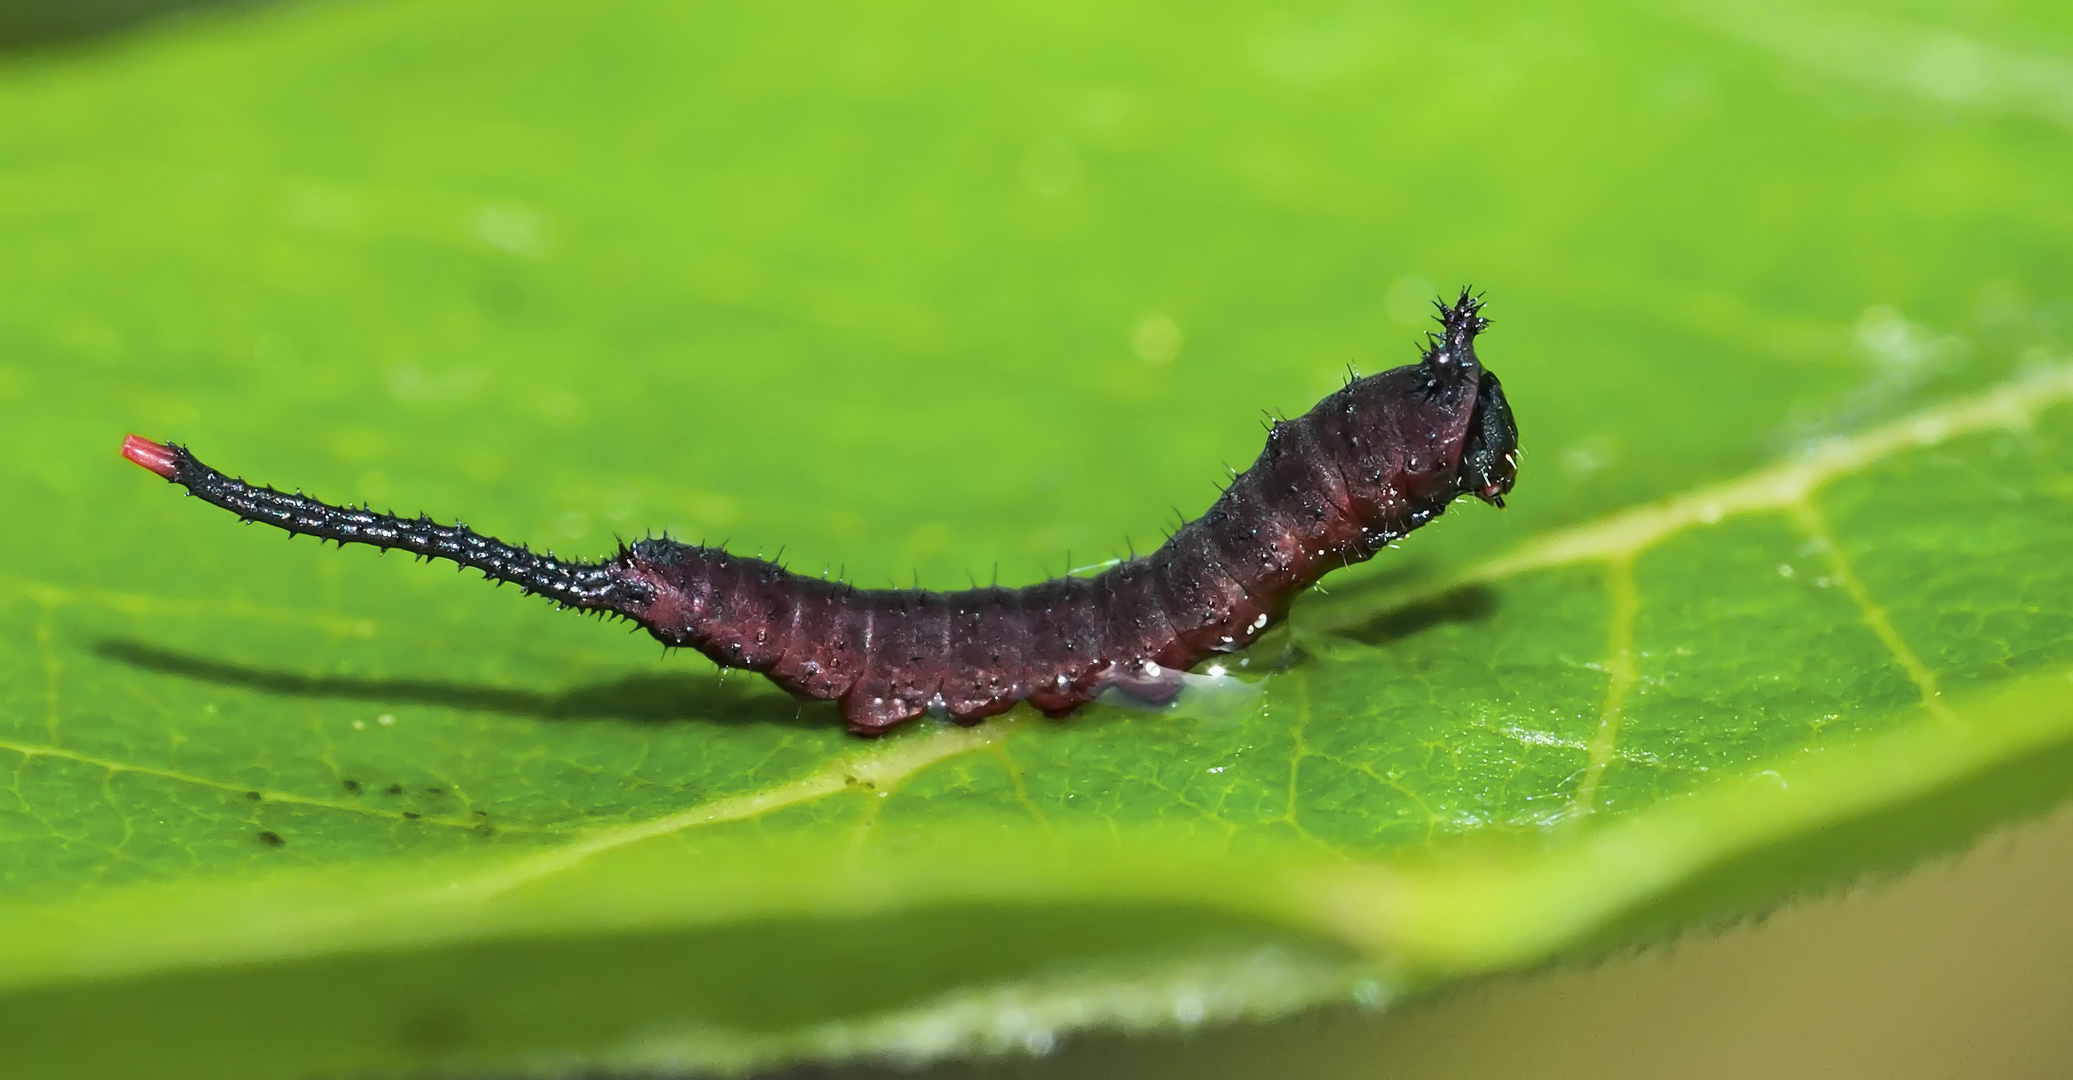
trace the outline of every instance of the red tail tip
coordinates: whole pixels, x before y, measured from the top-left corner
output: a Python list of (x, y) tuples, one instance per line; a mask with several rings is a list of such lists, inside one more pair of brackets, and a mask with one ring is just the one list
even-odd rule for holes
[(122, 456), (136, 464), (170, 480), (175, 473), (175, 456), (171, 447), (132, 434), (125, 437), (121, 450)]

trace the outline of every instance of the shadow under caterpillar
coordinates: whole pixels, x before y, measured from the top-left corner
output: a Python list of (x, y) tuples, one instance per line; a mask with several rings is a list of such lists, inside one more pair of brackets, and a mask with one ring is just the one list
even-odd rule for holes
[(570, 607), (625, 616), (667, 645), (693, 647), (720, 665), (756, 671), (799, 698), (836, 701), (851, 732), (873, 735), (928, 712), (967, 725), (1023, 702), (1058, 718), (1108, 692), (1153, 705), (1173, 701), (1193, 664), (1243, 648), (1284, 615), (1294, 597), (1331, 571), (1367, 559), (1469, 494), (1501, 508), (1516, 474), (1517, 428), (1498, 380), (1475, 357), (1474, 339), (1487, 325), (1480, 301), (1464, 289), (1455, 303), (1437, 302), (1441, 332), (1429, 337), (1420, 362), (1351, 381), (1300, 417), (1272, 424), (1264, 450), (1202, 517), (1182, 526), (1160, 549), (1088, 577), (1062, 577), (1021, 588), (865, 589), (793, 573), (771, 562), (663, 538), (638, 541), (598, 564), (562, 560), (452, 526), (329, 504), (226, 477), (179, 447), (129, 435), (122, 455), (214, 505), (290, 532), (450, 560)]

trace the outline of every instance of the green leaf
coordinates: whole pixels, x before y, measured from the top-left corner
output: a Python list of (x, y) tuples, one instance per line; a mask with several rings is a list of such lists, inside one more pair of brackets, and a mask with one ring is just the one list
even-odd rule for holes
[[(701, 1066), (1045, 1049), (1074, 1029), (1186, 1026), (1350, 1001), (1373, 1006), (1476, 973), (1623, 947), (1907, 862), (2067, 795), (2073, 762), (2073, 370), (2066, 367), (2070, 33), (2064, 12), (1493, 6), (1274, 9), (822, 5), (807, 9), (418, 0), (289, 7), (0, 67), (0, 507), (0, 1063), (9, 1075), (161, 1077)], [(1489, 290), (1488, 358), (1517, 406), (1528, 454), (1510, 511), (1465, 506), (1297, 607), (1285, 666), (1248, 702), (905, 730), (869, 743), (759, 683), (439, 569), (242, 528), (115, 458), (124, 431), (175, 439), (251, 479), (441, 516), (579, 556), (650, 528), (840, 568), (860, 583), (1028, 582), (1156, 537), (1259, 449), (1258, 410), (1303, 410), (1343, 375), (1408, 362), (1428, 295), (1466, 279)]]

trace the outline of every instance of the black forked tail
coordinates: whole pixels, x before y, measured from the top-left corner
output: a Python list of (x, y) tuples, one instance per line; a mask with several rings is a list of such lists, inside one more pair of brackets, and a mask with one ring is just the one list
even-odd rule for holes
[(424, 516), (413, 519), (330, 505), (308, 497), (255, 486), (227, 476), (200, 462), (182, 446), (163, 444), (131, 435), (123, 442), (123, 457), (183, 487), (191, 494), (247, 520), (275, 526), (293, 534), (408, 551), (423, 558), (448, 560), (477, 570), (492, 580), (515, 583), (527, 591), (572, 607), (632, 613), (652, 600), (652, 588), (625, 575), (623, 567), (563, 561), (480, 535), (462, 525), (444, 526)]

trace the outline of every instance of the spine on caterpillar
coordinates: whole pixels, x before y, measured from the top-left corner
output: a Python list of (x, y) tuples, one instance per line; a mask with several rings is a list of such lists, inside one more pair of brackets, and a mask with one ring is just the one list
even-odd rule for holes
[(287, 493), (228, 477), (196, 459), (186, 448), (129, 435), (120, 449), (125, 458), (186, 489), (189, 494), (229, 511), (248, 522), (267, 524), (297, 535), (403, 550), (426, 559), (440, 559), (478, 570), (492, 580), (517, 584), (527, 593), (544, 596), (570, 607), (613, 612), (646, 601), (645, 587), (607, 564), (599, 565), (561, 560), (475, 533), (462, 524), (443, 526), (426, 517), (410, 518), (323, 503), (299, 493)]
[(851, 731), (874, 735), (927, 712), (970, 724), (1024, 701), (1057, 718), (1112, 688), (1153, 703), (1172, 699), (1180, 672), (1214, 655), (1243, 648), (1285, 615), (1294, 597), (1330, 571), (1361, 561), (1434, 518), (1464, 494), (1501, 506), (1516, 473), (1517, 429), (1499, 382), (1476, 358), (1474, 339), (1487, 325), (1479, 301), (1465, 289), (1453, 304), (1437, 303), (1441, 332), (1429, 337), (1420, 362), (1352, 381), (1298, 418), (1273, 424), (1262, 454), (1201, 517), (1183, 526), (1157, 551), (1089, 577), (1062, 577), (1019, 589), (862, 589), (792, 573), (770, 562), (661, 538), (636, 542), (598, 564), (567, 561), (482, 536), (462, 526), (331, 505), (223, 476), (180, 447), (129, 436), (123, 456), (244, 519), (338, 542), (367, 544), (454, 562), (571, 607), (626, 616), (668, 645), (695, 648), (719, 664), (759, 672), (799, 698), (836, 701)]

